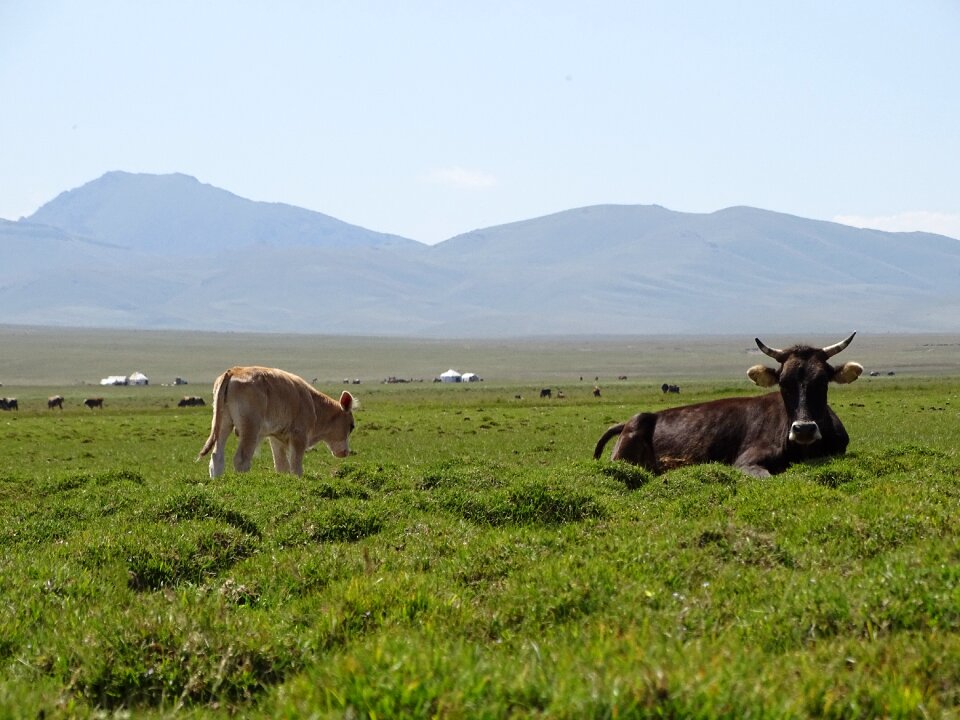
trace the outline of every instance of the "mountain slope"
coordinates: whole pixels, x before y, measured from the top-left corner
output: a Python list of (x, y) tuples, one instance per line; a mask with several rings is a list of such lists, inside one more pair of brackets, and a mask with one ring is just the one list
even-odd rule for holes
[(322, 215), (284, 205), (251, 202), (183, 176), (146, 176), (112, 173), (45, 204), (32, 218), (14, 223), (0, 220), (0, 248), (5, 266), (0, 278), (0, 323), (426, 336), (508, 336), (568, 334), (733, 333), (951, 332), (960, 313), (960, 241), (924, 233), (884, 233), (744, 207), (703, 214), (679, 213), (657, 206), (592, 206), (467, 233), (433, 246), (365, 230)]
[(597, 332), (752, 332), (751, 328), (842, 329), (849, 325), (885, 331), (949, 330), (945, 308), (956, 308), (960, 293), (960, 241), (925, 233), (884, 233), (749, 208), (732, 208), (709, 214), (677, 213), (654, 206), (594, 206), (466, 234), (437, 245), (438, 254), (470, 264), (470, 277), (447, 288), (449, 303), (458, 295), (480, 300), (479, 305), (505, 309), (496, 322), (524, 327), (526, 332), (571, 332), (572, 327), (595, 328)]

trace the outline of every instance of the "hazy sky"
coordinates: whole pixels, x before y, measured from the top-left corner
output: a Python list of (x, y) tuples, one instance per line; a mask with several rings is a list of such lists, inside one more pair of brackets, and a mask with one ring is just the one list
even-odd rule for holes
[(251, 2), (228, 0), (100, 1), (0, 0), (0, 217), (16, 220), (58, 195), (113, 170), (154, 173), (181, 172), (250, 199), (291, 203), (372, 229), (433, 243), (470, 230), (598, 203), (659, 204), (678, 211), (709, 212), (736, 204), (810, 217), (895, 230), (926, 229), (960, 238), (960, 6), (958, 0), (743, 1), (496, 1), (346, 0)]

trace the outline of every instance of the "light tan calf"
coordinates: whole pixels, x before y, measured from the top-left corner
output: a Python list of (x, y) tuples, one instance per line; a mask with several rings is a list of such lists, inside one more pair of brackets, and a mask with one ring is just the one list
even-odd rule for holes
[(355, 426), (352, 411), (355, 398), (347, 391), (342, 392), (339, 402), (318, 391), (300, 377), (279, 369), (252, 366), (231, 368), (218, 377), (213, 386), (213, 417), (210, 435), (198, 456), (198, 460), (213, 450), (209, 465), (210, 478), (216, 478), (224, 473), (226, 442), (234, 429), (239, 438), (233, 464), (239, 473), (250, 469), (254, 452), (264, 439), (269, 439), (276, 471), (303, 474), (303, 457), (306, 450), (321, 441), (325, 442), (336, 457), (346, 457), (349, 453), (348, 437)]

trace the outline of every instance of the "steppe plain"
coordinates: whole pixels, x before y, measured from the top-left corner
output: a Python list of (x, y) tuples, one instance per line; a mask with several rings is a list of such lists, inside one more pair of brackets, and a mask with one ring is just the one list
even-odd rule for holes
[[(655, 477), (635, 468), (590, 458), (601, 431), (637, 411), (758, 391), (745, 378), (746, 367), (764, 360), (748, 337), (593, 338), (431, 341), (303, 336), (73, 330), (0, 327), (0, 396), (17, 396), (22, 409), (0, 415), (0, 716), (5, 717), (634, 718), (957, 717), (960, 705), (960, 336), (858, 336), (843, 356), (879, 374), (831, 390), (831, 401), (853, 438), (847, 455), (759, 481), (722, 466), (684, 468)], [(211, 480), (195, 456), (209, 429), (210, 408), (177, 408), (181, 394), (209, 396), (211, 380), (227, 366), (254, 363), (286, 367), (333, 395), (347, 387), (361, 399), (351, 457), (340, 462), (322, 448), (308, 454), (303, 478), (277, 475), (262, 451), (250, 473)], [(99, 378), (138, 370), (151, 377), (148, 387), (100, 387)], [(449, 367), (482, 375), (480, 384), (442, 385), (431, 380)], [(771, 346), (842, 338), (762, 336)], [(47, 395), (65, 395), (64, 411), (46, 409)], [(89, 395), (106, 398), (102, 412), (81, 406)], [(565, 399), (538, 397), (542, 387), (564, 391)], [(663, 381), (681, 385), (680, 396), (660, 392)], [(383, 385), (390, 375), (415, 382)]]

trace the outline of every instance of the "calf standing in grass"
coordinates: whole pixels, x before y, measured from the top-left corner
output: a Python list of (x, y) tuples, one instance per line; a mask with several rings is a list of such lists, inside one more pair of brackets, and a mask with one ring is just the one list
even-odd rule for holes
[(353, 409), (354, 397), (345, 390), (337, 401), (318, 391), (300, 377), (279, 369), (252, 366), (231, 368), (218, 377), (213, 386), (213, 416), (210, 434), (197, 459), (213, 451), (209, 465), (210, 477), (215, 478), (224, 473), (226, 442), (233, 430), (238, 435), (238, 446), (232, 463), (239, 473), (250, 469), (254, 452), (264, 439), (269, 439), (276, 470), (302, 476), (304, 452), (321, 441), (325, 442), (336, 457), (346, 457), (349, 453), (348, 437), (354, 428)]

